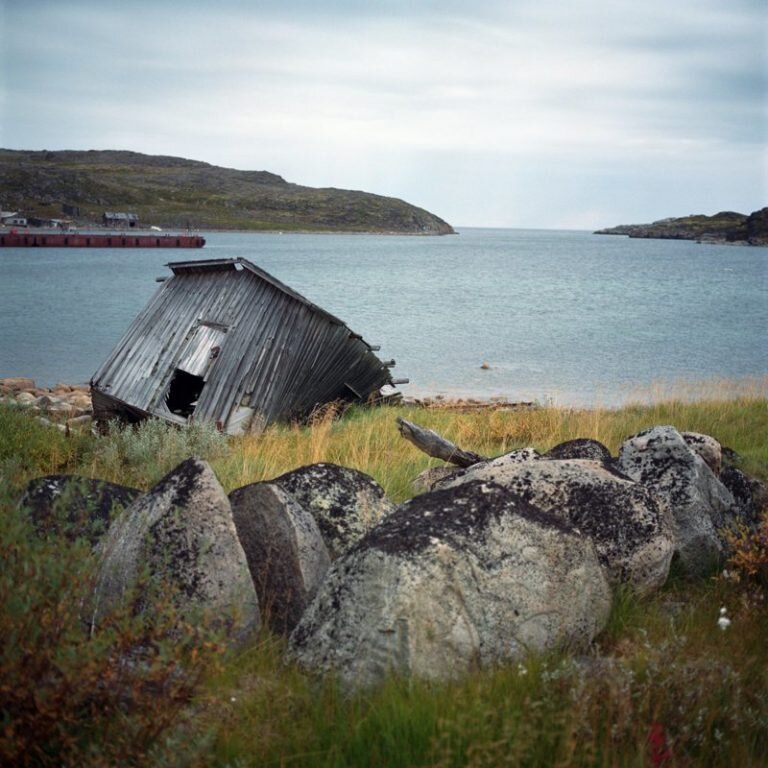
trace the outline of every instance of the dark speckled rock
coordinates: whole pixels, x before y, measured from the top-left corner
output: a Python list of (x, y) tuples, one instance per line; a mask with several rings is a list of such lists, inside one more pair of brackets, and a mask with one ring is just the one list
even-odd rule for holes
[[(259, 628), (260, 622), (258, 601), (243, 549), (238, 539), (229, 501), (209, 465), (200, 459), (191, 458), (182, 463), (116, 518), (100, 546), (102, 556), (95, 593), (93, 618), (97, 623), (106, 610), (120, 602), (136, 584), (141, 574), (147, 574), (150, 586), (168, 593), (183, 616), (203, 612), (214, 621), (240, 635)], [(134, 609), (141, 611), (147, 609), (140, 590)]]
[(70, 475), (54, 475), (33, 479), (28, 485), (18, 505), (27, 509), (36, 531), (42, 535), (60, 535), (72, 541), (83, 536), (94, 547), (105, 534), (112, 519), (119, 511), (128, 506), (141, 494), (139, 490), (99, 480)]
[(651, 490), (669, 510), (675, 523), (676, 549), (683, 570), (693, 576), (705, 575), (717, 567), (724, 553), (723, 543), (718, 532), (726, 524), (728, 512), (734, 505), (733, 497), (726, 487), (717, 479), (708, 465), (686, 442), (679, 432), (672, 426), (658, 426), (631, 437), (621, 446), (618, 462), (622, 472)]
[(580, 438), (561, 443), (555, 446), (545, 454), (545, 458), (554, 459), (586, 459), (598, 462), (606, 466), (612, 466), (613, 459), (608, 448), (598, 441), (586, 438)]
[(255, 483), (233, 491), (230, 495), (233, 515), (239, 539), (244, 549), (259, 600), (264, 621), (277, 633), (288, 633), (295, 627), (330, 566), (330, 558), (314, 517), (278, 486), (268, 483)]
[(456, 488), (423, 494), (400, 506), (333, 564), (316, 597), (290, 637), (290, 654), (303, 666), (317, 672), (335, 672), (349, 687), (376, 683), (390, 672), (437, 680), (459, 677), (477, 666), (492, 665), (556, 647), (584, 648), (603, 627), (610, 611), (611, 592), (590, 539), (579, 535), (570, 525), (496, 485), (475, 480)]
[(751, 477), (735, 467), (729, 466), (721, 470), (720, 480), (734, 497), (735, 504), (727, 517), (726, 524), (731, 528), (743, 526), (751, 530), (756, 530), (759, 524), (761, 511), (768, 510), (768, 484)]
[(386, 498), (383, 490), (370, 476), (352, 469), (329, 463), (319, 463), (298, 468), (270, 481), (290, 494), (298, 503), (312, 514), (318, 525), (333, 560), (348, 549), (379, 521), (394, 510), (394, 505)]

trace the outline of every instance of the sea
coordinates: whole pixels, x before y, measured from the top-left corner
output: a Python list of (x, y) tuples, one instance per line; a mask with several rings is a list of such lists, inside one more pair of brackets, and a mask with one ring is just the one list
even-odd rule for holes
[(208, 242), (202, 250), (130, 249), (0, 248), (0, 377), (26, 376), (43, 386), (87, 382), (155, 291), (168, 261), (244, 257), (341, 319), (370, 343), (381, 346), (380, 359), (397, 361), (392, 375), (410, 380), (398, 389), (408, 397), (500, 399), (570, 406), (613, 406), (708, 388), (714, 381), (722, 394), (746, 384), (765, 389), (768, 378), (768, 248), (699, 244), (688, 241), (643, 240), (578, 231), (462, 228), (457, 235), (440, 237), (257, 233), (204, 233)]

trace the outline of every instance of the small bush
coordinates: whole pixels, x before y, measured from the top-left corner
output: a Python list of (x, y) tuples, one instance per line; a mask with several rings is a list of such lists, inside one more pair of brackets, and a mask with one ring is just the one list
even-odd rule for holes
[(768, 589), (768, 510), (763, 512), (756, 530), (752, 530), (743, 526), (727, 536), (732, 554), (728, 560), (726, 573), (740, 580), (753, 581)]
[(191, 456), (211, 460), (227, 456), (230, 451), (226, 436), (209, 424), (192, 424), (182, 429), (157, 419), (148, 419), (135, 425), (122, 425), (117, 422), (111, 423), (108, 433), (95, 439), (90, 452), (90, 472), (92, 476), (116, 482), (144, 487), (151, 486), (180, 463)]

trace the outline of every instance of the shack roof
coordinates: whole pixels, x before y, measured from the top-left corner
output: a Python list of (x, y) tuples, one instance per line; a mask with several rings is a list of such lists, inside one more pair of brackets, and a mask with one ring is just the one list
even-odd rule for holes
[(272, 286), (287, 296), (301, 303), (312, 311), (324, 316), (333, 323), (340, 325), (346, 325), (342, 320), (315, 304), (299, 293), (253, 263), (241, 257), (226, 259), (192, 260), (169, 263), (165, 265), (176, 275), (236, 270), (240, 268), (247, 270)]

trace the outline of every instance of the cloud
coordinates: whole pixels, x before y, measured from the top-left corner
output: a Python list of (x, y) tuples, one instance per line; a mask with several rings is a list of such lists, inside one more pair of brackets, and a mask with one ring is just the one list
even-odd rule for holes
[[(65, 4), (35, 0), (7, 0), (3, 40), (6, 77), (2, 143), (10, 146), (90, 148), (117, 147), (190, 156), (233, 166), (270, 169), (296, 181), (314, 185), (359, 186), (474, 217), (462, 188), (480, 181), (487, 188), (516, 185), (524, 174), (528, 196), (545, 203), (553, 185), (520, 169), (555, 167), (558, 189), (569, 189), (568, 174), (587, 168), (607, 179), (617, 167), (641, 180), (649, 168), (710, 166), (727, 156), (740, 167), (753, 165), (743, 186), (750, 191), (758, 187), (766, 124), (765, 18), (763, 5), (748, 0), (696, 0), (632, 2), (616, 0), (574, 4), (565, 0), (505, 2), (337, 2), (144, 2), (116, 6), (80, 0)], [(611, 210), (611, 194), (595, 185), (593, 196), (557, 220), (584, 220), (584, 211)], [(436, 158), (471, 175), (439, 189), (428, 178), (457, 178), (433, 165)]]

